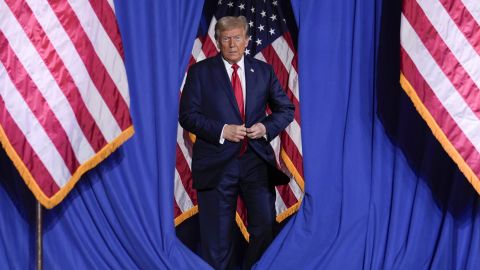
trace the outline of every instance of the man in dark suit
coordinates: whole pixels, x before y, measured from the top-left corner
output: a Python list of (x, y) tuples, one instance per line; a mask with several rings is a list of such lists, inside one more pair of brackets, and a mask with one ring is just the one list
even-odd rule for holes
[[(248, 246), (243, 263), (243, 269), (249, 269), (256, 262), (273, 239), (272, 227), (275, 221), (275, 194), (274, 185), (287, 184), (290, 179), (277, 169), (274, 152), (269, 142), (273, 139), (293, 120), (295, 107), (291, 103), (282, 89), (270, 65), (250, 57), (243, 56), (248, 44), (248, 25), (244, 16), (238, 17), (223, 17), (216, 23), (215, 36), (220, 52), (217, 56), (202, 61), (190, 67), (181, 99), (179, 121), (183, 128), (195, 134), (196, 138), (193, 148), (192, 166), (193, 186), (197, 189), (198, 199), (202, 257), (216, 269), (227, 269), (231, 267), (232, 243), (232, 235), (235, 224), (237, 196), (242, 196), (247, 209), (248, 231), (250, 235)], [(273, 113), (266, 115), (267, 104)]]

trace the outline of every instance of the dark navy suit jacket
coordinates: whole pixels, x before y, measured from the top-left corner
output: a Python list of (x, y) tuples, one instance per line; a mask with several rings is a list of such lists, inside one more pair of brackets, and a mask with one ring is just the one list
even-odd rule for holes
[[(237, 157), (240, 151), (241, 143), (236, 143), (225, 140), (223, 144), (219, 143), (221, 132), (224, 124), (235, 124), (239, 125), (243, 123), (229, 78), (220, 53), (217, 56), (200, 61), (189, 68), (183, 92), (181, 98), (179, 120), (182, 127), (196, 135), (196, 141), (193, 146), (192, 167), (193, 187), (197, 189), (214, 188), (218, 183), (225, 167), (231, 160)], [(270, 65), (245, 55), (244, 60), (246, 87), (245, 127), (249, 127), (258, 122), (263, 123), (266, 128), (268, 142), (265, 138), (255, 139), (248, 139), (249, 146), (263, 159), (269, 164), (269, 179), (273, 185), (287, 184), (289, 180), (287, 176), (277, 169), (274, 153), (269, 141), (275, 138), (293, 120), (295, 108), (282, 89)], [(265, 112), (267, 104), (273, 113), (267, 116)]]

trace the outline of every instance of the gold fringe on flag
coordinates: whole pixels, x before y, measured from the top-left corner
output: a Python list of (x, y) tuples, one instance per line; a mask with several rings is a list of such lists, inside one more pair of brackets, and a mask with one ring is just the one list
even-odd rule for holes
[(480, 193), (480, 182), (477, 176), (463, 158), (458, 152), (444, 133), (426, 107), (418, 96), (415, 90), (403, 73), (400, 73), (400, 83), (403, 89), (412, 101), (416, 109), (430, 128), (433, 134), (440, 143), (444, 149), (457, 165), (461, 171), (472, 185), (479, 195)]
[(61, 202), (67, 195), (79, 180), (83, 174), (97, 165), (105, 159), (128, 139), (134, 134), (134, 129), (132, 125), (126, 129), (111, 142), (102, 148), (97, 154), (77, 168), (75, 172), (68, 181), (66, 185), (59, 190), (53, 197), (47, 197), (40, 188), (28, 169), (11, 144), (2, 126), (0, 126), (0, 141), (8, 156), (11, 160), (28, 187), (31, 190), (35, 197), (42, 205), (48, 209), (52, 208)]

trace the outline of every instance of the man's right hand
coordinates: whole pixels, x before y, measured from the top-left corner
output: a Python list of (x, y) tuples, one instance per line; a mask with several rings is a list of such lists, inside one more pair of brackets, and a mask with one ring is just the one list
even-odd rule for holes
[(247, 130), (244, 124), (242, 125), (227, 125), (229, 124), (225, 125), (223, 133), (223, 137), (227, 140), (233, 142), (239, 142), (244, 139), (247, 133)]

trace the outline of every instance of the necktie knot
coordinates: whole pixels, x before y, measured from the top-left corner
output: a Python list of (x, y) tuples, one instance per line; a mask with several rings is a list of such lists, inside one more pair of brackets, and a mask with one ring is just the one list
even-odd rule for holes
[(239, 67), (239, 65), (235, 63), (231, 66), (235, 73), (238, 69)]

